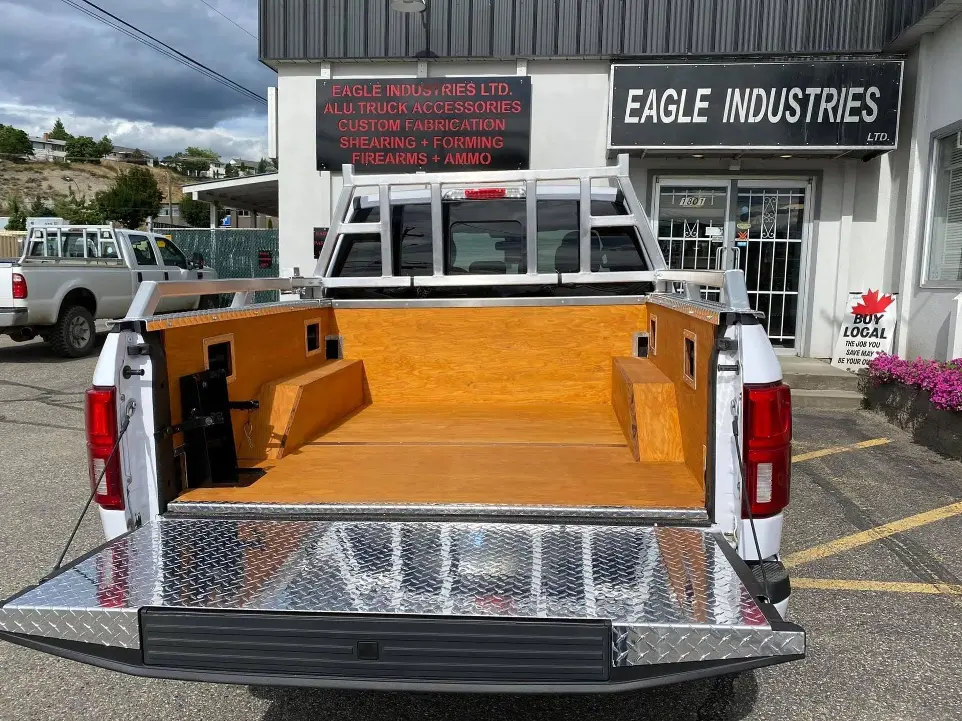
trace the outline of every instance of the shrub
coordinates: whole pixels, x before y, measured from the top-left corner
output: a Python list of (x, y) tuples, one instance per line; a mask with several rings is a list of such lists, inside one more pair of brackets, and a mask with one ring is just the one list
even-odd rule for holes
[(945, 363), (918, 357), (911, 361), (899, 358), (897, 355), (881, 353), (868, 364), (868, 378), (876, 385), (897, 382), (923, 389), (929, 393), (932, 404), (937, 408), (949, 411), (962, 411), (962, 357)]

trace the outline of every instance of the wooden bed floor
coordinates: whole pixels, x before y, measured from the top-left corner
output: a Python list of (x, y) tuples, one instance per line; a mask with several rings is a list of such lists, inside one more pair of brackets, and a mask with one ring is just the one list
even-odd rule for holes
[(256, 465), (265, 473), (247, 486), (194, 488), (177, 498), (181, 502), (230, 502), (294, 504), (319, 503), (376, 503), (486, 504), (548, 506), (623, 506), (645, 508), (704, 508), (704, 489), (684, 464), (634, 462), (611, 406), (513, 406), (405, 407), (372, 405), (361, 409), (298, 450), (277, 461), (266, 461)]

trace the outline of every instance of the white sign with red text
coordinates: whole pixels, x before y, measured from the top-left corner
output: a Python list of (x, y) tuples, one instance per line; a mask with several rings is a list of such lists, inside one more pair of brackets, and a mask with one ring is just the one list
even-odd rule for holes
[(831, 365), (854, 373), (867, 366), (872, 359), (880, 353), (892, 353), (897, 317), (897, 305), (894, 295), (880, 295), (879, 291), (870, 289), (863, 293), (857, 292), (849, 294), (849, 311), (844, 320), (835, 348)]

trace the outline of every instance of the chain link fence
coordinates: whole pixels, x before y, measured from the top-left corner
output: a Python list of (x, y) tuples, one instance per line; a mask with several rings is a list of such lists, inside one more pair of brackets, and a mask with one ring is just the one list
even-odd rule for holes
[[(219, 228), (215, 229), (165, 229), (159, 232), (170, 236), (174, 243), (189, 257), (195, 253), (200, 253), (204, 258), (206, 265), (214, 269), (220, 278), (276, 278), (279, 274), (278, 258), (279, 240), (278, 229), (253, 229)], [(278, 291), (262, 291), (255, 294), (257, 302), (279, 301)], [(221, 305), (229, 305), (231, 296), (221, 296)]]

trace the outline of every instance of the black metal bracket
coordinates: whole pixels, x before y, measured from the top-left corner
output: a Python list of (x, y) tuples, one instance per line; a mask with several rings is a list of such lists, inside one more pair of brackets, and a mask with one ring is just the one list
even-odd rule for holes
[(739, 366), (736, 362), (735, 364), (718, 364), (717, 369), (721, 372), (733, 372), (737, 373), (739, 370)]
[(730, 338), (719, 338), (717, 341), (717, 349), (720, 351), (733, 351), (737, 350), (737, 340)]
[(182, 432), (194, 430), (224, 423), (224, 418), (222, 413), (216, 412), (208, 415), (192, 417), (179, 424), (169, 426), (159, 431), (155, 435), (159, 438), (165, 438)]
[(122, 370), (122, 375), (125, 379), (129, 379), (134, 376), (145, 376), (145, 369), (133, 370), (129, 365), (125, 365)]
[(150, 356), (150, 348), (148, 344), (144, 343), (140, 343), (138, 344), (127, 344), (126, 351), (127, 355), (132, 357), (141, 356)]
[(248, 400), (246, 401), (230, 401), (228, 404), (228, 408), (232, 410), (259, 410), (259, 401), (255, 400)]

